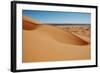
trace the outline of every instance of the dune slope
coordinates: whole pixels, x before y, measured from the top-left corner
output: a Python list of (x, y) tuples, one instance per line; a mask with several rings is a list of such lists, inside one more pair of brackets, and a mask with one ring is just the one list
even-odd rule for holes
[[(76, 36), (73, 34), (65, 31), (59, 28), (49, 25), (45, 25), (38, 23), (33, 20), (33, 21), (31, 20), (30, 22), (30, 19), (25, 19), (23, 16), (23, 24), (25, 28), (24, 27), (23, 34), (23, 56), (22, 54), (23, 58), (23, 62), (35, 62), (46, 61), (50, 61), (67, 60), (75, 60), (90, 59), (90, 44), (86, 41), (77, 36)], [(28, 28), (27, 27), (32, 29), (25, 29)]]

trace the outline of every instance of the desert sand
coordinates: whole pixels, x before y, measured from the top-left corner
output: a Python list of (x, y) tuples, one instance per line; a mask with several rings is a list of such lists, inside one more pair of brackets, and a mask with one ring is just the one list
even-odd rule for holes
[[(37, 62), (54, 61), (75, 60), (84, 60), (89, 59), (91, 58), (90, 53), (91, 49), (90, 51), (90, 39), (89, 30), (85, 29), (83, 30), (89, 33), (84, 35), (84, 33), (80, 32), (79, 33), (77, 32), (81, 29), (77, 29), (74, 33), (73, 28), (68, 27), (68, 29), (65, 29), (67, 30), (54, 26), (50, 25), (46, 25), (36, 20), (32, 19), (29, 17), (23, 16), (23, 43), (22, 43), (23, 45), (22, 60), (24, 63), (31, 62)], [(75, 31), (75, 28), (79, 28), (80, 27), (75, 27), (74, 29)]]

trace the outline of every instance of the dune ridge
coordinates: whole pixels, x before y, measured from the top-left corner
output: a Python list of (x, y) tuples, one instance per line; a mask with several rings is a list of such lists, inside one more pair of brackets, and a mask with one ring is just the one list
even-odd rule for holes
[[(23, 62), (32, 62), (49, 61), (66, 60), (75, 60), (90, 59), (90, 45), (88, 41), (88, 40), (80, 38), (82, 36), (78, 36), (69, 32), (65, 31), (62, 29), (55, 27), (51, 25), (42, 25), (44, 24), (37, 21), (34, 21), (34, 20), (28, 17), (27, 18), (27, 19), (23, 17), (23, 28), (24, 26), (23, 31)], [(34, 26), (35, 25), (37, 26)]]

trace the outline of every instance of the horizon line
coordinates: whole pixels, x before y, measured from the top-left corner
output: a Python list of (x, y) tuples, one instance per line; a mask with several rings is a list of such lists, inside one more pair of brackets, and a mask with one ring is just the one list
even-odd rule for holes
[(46, 24), (57, 25), (90, 25), (92, 23), (44, 23), (42, 24)]

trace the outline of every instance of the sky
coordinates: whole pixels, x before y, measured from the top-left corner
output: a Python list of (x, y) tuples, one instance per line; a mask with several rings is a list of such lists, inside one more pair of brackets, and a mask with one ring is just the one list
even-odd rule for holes
[(68, 23), (75, 24), (90, 24), (91, 22), (91, 14), (89, 13), (84, 13), (80, 12), (82, 13), (78, 12), (67, 12), (53, 11), (46, 11), (32, 10), (23, 10), (22, 14), (26, 16), (28, 16), (43, 23), (48, 23), (55, 24), (59, 23), (57, 24), (64, 24)]

